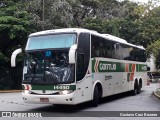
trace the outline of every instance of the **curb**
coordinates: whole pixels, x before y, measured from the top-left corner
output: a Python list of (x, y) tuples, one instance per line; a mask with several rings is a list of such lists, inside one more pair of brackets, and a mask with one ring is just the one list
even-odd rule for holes
[(0, 90), (0, 93), (12, 93), (21, 92), (23, 90)]
[(157, 97), (160, 101), (160, 95), (156, 94), (155, 90), (153, 93), (155, 97)]

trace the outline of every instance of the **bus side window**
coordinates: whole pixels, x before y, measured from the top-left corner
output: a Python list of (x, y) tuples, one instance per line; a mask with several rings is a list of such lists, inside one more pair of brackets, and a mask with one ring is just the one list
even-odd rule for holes
[(76, 66), (77, 70), (77, 81), (82, 80), (83, 79), (85, 75), (84, 62), (84, 55), (82, 54), (78, 54), (77, 57), (77, 68)]
[(97, 53), (97, 57), (104, 57), (104, 51), (105, 47), (104, 49), (104, 44), (101, 38), (98, 46), (97, 49), (96, 53), (97, 51), (96, 55)]
[(116, 59), (122, 59), (123, 58), (122, 53), (122, 47), (120, 43), (114, 43), (114, 54), (113, 58)]
[(121, 59), (126, 60), (131, 60), (132, 58), (132, 56), (130, 54), (133, 49), (133, 47), (131, 46), (126, 45), (122, 44), (121, 47), (122, 45), (122, 56), (123, 58)]
[(112, 58), (113, 54), (113, 49), (114, 51), (111, 41), (106, 41), (106, 45), (105, 46), (106, 48), (105, 53), (105, 57), (108, 58)]

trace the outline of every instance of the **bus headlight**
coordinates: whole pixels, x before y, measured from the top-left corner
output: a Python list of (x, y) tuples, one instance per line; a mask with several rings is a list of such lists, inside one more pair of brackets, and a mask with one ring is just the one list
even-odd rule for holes
[(61, 95), (65, 95), (69, 94), (73, 92), (73, 90), (62, 90), (64, 91), (60, 91), (59, 94)]
[(30, 91), (28, 90), (23, 90), (22, 92), (25, 94), (30, 94)]

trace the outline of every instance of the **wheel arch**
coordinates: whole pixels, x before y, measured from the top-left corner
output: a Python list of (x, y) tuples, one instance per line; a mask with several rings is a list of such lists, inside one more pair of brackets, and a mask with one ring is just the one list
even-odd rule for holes
[(103, 93), (103, 89), (102, 84), (100, 81), (101, 80), (96, 80), (98, 81), (94, 82), (92, 89), (92, 99), (93, 101), (93, 97), (95, 86), (99, 87), (98, 88), (99, 97), (102, 98)]
[(137, 78), (135, 78), (133, 84), (133, 88), (134, 90), (136, 83), (138, 86), (139, 82), (139, 79)]

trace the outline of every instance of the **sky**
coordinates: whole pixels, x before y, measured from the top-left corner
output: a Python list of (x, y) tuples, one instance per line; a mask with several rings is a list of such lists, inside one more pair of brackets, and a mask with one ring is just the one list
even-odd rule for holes
[[(148, 1), (152, 1), (153, 3), (154, 4), (156, 5), (154, 6), (160, 6), (160, 0), (158, 1), (154, 0), (156, 1), (152, 0), (130, 0), (130, 1), (143, 3), (148, 3)], [(124, 0), (120, 0), (118, 1), (122, 1)]]
[[(138, 2), (147, 3), (149, 1), (147, 0), (131, 0), (129, 1)], [(118, 1), (122, 1), (124, 0), (120, 0)]]
[(131, 0), (129, 1), (140, 2), (147, 3), (149, 1), (147, 0)]

